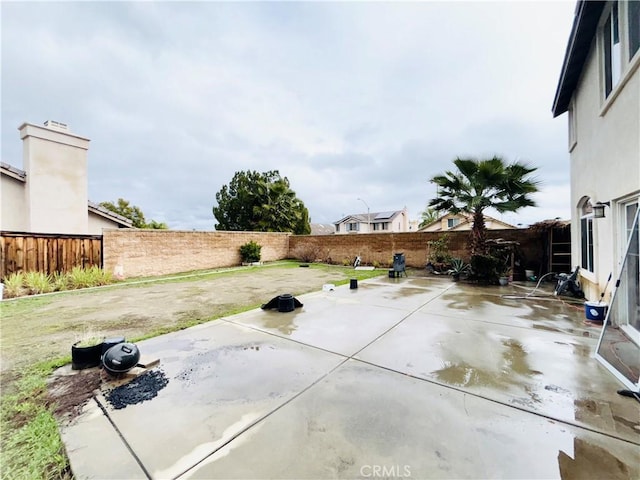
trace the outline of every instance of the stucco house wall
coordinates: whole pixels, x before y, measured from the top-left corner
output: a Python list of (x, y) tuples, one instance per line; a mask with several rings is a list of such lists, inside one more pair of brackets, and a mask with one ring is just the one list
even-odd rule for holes
[[(355, 214), (351, 214), (334, 223), (336, 234), (350, 234), (404, 232), (409, 232), (411, 227), (406, 207), (401, 210), (385, 212), (372, 212)], [(357, 224), (357, 230), (349, 230), (349, 224)]]
[(88, 214), (88, 231), (94, 234), (99, 234), (103, 233), (103, 229), (114, 229), (114, 222), (102, 216), (89, 211)]
[(17, 173), (10, 171), (8, 165), (2, 164), (3, 172), (0, 176), (0, 224), (2, 230), (19, 231), (25, 231), (27, 228), (26, 217), (24, 213), (26, 211), (25, 188), (25, 180)]
[[(472, 215), (454, 214), (449, 213), (442, 216), (433, 222), (419, 229), (418, 231), (425, 232), (461, 231), (467, 231), (471, 230), (473, 223)], [(489, 216), (485, 215), (485, 227), (489, 230), (515, 229), (517, 227), (501, 221)], [(449, 221), (454, 219), (458, 221), (458, 223), (449, 228)]]
[[(581, 265), (582, 259), (580, 222), (583, 215), (582, 206), (587, 198), (593, 204), (600, 202), (609, 202), (610, 206), (605, 208), (605, 218), (593, 219), (593, 235), (594, 255), (592, 271), (582, 268), (581, 273), (583, 286), (588, 298), (596, 299), (604, 286), (610, 273), (617, 277), (621, 260), (626, 244), (626, 235), (622, 226), (625, 203), (640, 198), (640, 76), (638, 69), (640, 62), (640, 51), (629, 61), (625, 42), (627, 32), (622, 30), (622, 63), (620, 79), (609, 95), (605, 99), (603, 63), (604, 50), (603, 23), (614, 2), (607, 2), (599, 18), (589, 47), (587, 56), (568, 108), (572, 220), (572, 265)], [(626, 22), (627, 2), (618, 2), (622, 22)]]

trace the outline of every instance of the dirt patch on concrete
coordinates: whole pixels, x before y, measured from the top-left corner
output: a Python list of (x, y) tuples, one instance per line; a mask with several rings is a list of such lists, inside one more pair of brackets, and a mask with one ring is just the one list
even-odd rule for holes
[(71, 419), (78, 415), (83, 407), (94, 395), (95, 391), (99, 389), (102, 383), (103, 372), (98, 367), (85, 370), (79, 371), (69, 375), (58, 375), (53, 377), (49, 385), (48, 390), (49, 400), (53, 408), (54, 415), (59, 418)]
[(71, 345), (82, 336), (113, 337), (120, 336), (131, 339), (166, 329), (184, 328), (198, 321), (214, 319), (227, 314), (258, 307), (275, 296), (284, 293), (296, 295), (321, 290), (323, 283), (338, 283), (355, 275), (352, 268), (329, 266), (314, 268), (269, 267), (268, 266), (192, 278), (167, 280), (162, 283), (151, 283), (95, 289), (2, 303), (2, 328), (0, 332), (1, 375), (40, 361), (70, 355)]

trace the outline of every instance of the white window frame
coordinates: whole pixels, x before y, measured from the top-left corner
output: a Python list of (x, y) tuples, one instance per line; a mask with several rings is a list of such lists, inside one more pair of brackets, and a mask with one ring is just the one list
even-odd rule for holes
[(461, 219), (453, 217), (455, 218), (451, 218), (447, 219), (447, 229), (450, 229), (455, 227), (460, 224), (460, 220)]
[(617, 221), (618, 229), (617, 235), (618, 239), (617, 244), (617, 260), (619, 264), (622, 260), (626, 252), (630, 232), (628, 231), (627, 220), (627, 208), (637, 205), (640, 209), (640, 196), (632, 196), (616, 201), (617, 209), (617, 217), (619, 220)]
[(605, 99), (610, 96), (620, 82), (622, 75), (624, 54), (623, 53), (624, 23), (621, 17), (621, 10), (626, 10), (620, 8), (619, 2), (614, 1), (605, 13), (601, 29), (602, 53), (603, 84)]
[[(586, 198), (579, 207), (580, 211), (579, 234), (580, 242), (580, 267), (587, 272), (595, 273), (595, 256), (594, 239), (595, 235), (594, 230), (594, 220), (592, 206), (590, 199)], [(587, 227), (586, 244), (587, 252), (585, 252), (585, 226)]]
[[(600, 86), (602, 102), (600, 116), (604, 116), (613, 103), (620, 92), (633, 75), (636, 70), (640, 67), (640, 48), (631, 58), (630, 54), (629, 1), (618, 1), (610, 4), (604, 9), (599, 26), (597, 38), (598, 42), (600, 75), (601, 79)], [(619, 43), (620, 65), (619, 77), (615, 83), (612, 82), (611, 91), (607, 93), (606, 49), (606, 42), (611, 41), (611, 38), (605, 38), (607, 32), (605, 30), (606, 24), (612, 16), (613, 8), (614, 4), (617, 5), (618, 19), (618, 33)]]

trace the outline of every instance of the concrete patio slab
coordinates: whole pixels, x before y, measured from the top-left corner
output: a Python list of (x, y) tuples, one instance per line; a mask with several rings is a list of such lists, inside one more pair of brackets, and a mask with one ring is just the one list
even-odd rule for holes
[[(616, 394), (617, 383), (591, 355), (595, 342), (590, 336), (568, 332), (572, 324), (582, 325), (582, 313), (560, 303), (543, 308), (506, 304), (498, 294), (480, 298), (482, 308), (444, 308), (448, 302), (469, 303), (477, 288), (436, 279), (380, 279), (362, 282), (357, 290), (345, 286), (300, 297), (305, 307), (289, 313), (256, 310), (138, 343), (141, 353), (161, 359), (160, 367), (151, 370), (167, 379), (154, 397), (119, 408), (109, 400), (113, 392), (103, 391), (72, 424), (61, 426), (75, 478), (134, 478), (142, 473), (149, 478), (489, 478), (579, 478), (579, 472), (607, 472), (607, 478), (637, 478), (640, 461), (640, 422), (636, 401)], [(562, 329), (536, 330), (534, 322), (566, 322)], [(102, 458), (94, 463), (91, 458), (98, 450)], [(126, 465), (110, 470), (108, 464)], [(455, 291), (453, 300), (445, 297)]]
[[(70, 427), (61, 429), (61, 437), (69, 457), (72, 461), (73, 471), (82, 478), (105, 478), (138, 480), (148, 478), (147, 474), (122, 440), (118, 433), (94, 398), (83, 409), (83, 413)], [(114, 459), (119, 459), (115, 463)]]
[[(161, 359), (161, 370), (169, 383), (152, 400), (115, 410), (108, 402), (109, 394), (105, 392), (97, 397), (97, 401), (104, 407), (115, 427), (152, 478), (173, 478), (220, 447), (266, 415), (272, 412), (336, 367), (344, 358), (247, 328), (227, 323), (213, 323), (152, 339), (140, 344), (141, 352)], [(84, 419), (79, 425), (96, 421), (92, 418)], [(97, 437), (85, 437), (86, 442), (94, 442)]]
[[(235, 323), (248, 326), (308, 345), (349, 356), (354, 354), (405, 318), (409, 312), (400, 309), (364, 304), (351, 301), (347, 302), (333, 299), (328, 302), (326, 297), (307, 296), (303, 308), (283, 315), (277, 311), (264, 311), (260, 310), (243, 313), (230, 321)], [(324, 308), (317, 308), (322, 304)]]
[(542, 417), (499, 405), (467, 394), (350, 360), (289, 404), (246, 432), (246, 437), (236, 439), (181, 477), (193, 479), (270, 478), (303, 479), (334, 478), (558, 478), (562, 470), (563, 478), (580, 478), (587, 464), (591, 478), (632, 478), (638, 474), (637, 447), (626, 442), (600, 436), (586, 430), (551, 421)]
[(373, 364), (456, 388), (529, 411), (536, 412), (558, 420), (583, 426), (631, 440), (637, 439), (639, 431), (634, 427), (640, 423), (640, 411), (635, 404), (616, 394), (620, 384), (603, 368), (596, 367), (592, 358), (597, 341), (593, 339), (507, 325), (483, 322), (482, 317), (457, 318), (432, 315), (423, 308), (358, 354), (358, 358)]
[(535, 287), (527, 285), (513, 285), (492, 288), (482, 287), (472, 290), (457, 283), (436, 300), (429, 303), (422, 308), (430, 313), (459, 318), (482, 318), (484, 322), (519, 326), (541, 330), (564, 332), (585, 337), (598, 338), (600, 329), (579, 320), (585, 318), (583, 305), (571, 303), (539, 289), (537, 296), (525, 297)]

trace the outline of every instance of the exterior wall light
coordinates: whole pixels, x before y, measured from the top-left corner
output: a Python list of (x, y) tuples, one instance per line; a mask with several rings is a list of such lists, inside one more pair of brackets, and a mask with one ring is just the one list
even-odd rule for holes
[(610, 202), (597, 202), (593, 207), (593, 214), (594, 218), (605, 218), (605, 206), (610, 206)]

